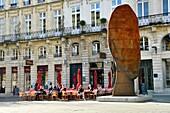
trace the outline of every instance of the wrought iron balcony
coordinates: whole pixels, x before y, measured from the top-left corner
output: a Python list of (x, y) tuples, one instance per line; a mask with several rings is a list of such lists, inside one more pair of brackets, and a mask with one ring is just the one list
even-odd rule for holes
[(72, 52), (72, 56), (78, 56), (79, 54), (79, 52)]
[(56, 53), (55, 55), (54, 53), (54, 58), (58, 57), (62, 57), (62, 54), (60, 53)]
[(163, 14), (150, 15), (142, 17), (138, 17), (139, 28), (140, 27), (142, 27), (152, 25), (165, 24), (169, 24), (170, 22), (170, 13), (161, 13)]
[(44, 0), (38, 0), (38, 3), (42, 3), (46, 1)]
[(0, 61), (4, 61), (5, 58), (0, 58)]
[(23, 60), (26, 60), (31, 59), (31, 56), (23, 56)]
[(46, 55), (39, 55), (38, 58), (41, 59), (45, 59), (46, 57)]
[(0, 5), (0, 10), (3, 10), (4, 9), (4, 5)]
[(11, 8), (16, 8), (17, 7), (17, 3), (11, 3)]
[(92, 55), (94, 55), (99, 54), (100, 50), (92, 50)]
[(31, 4), (30, 0), (26, 1), (28, 0), (26, 0), (22, 3), (25, 5), (30, 5)]
[(17, 55), (16, 57), (11, 57), (11, 60), (18, 60), (18, 59)]
[(37, 39), (39, 40), (49, 38), (58, 38), (64, 36), (66, 36), (79, 35), (83, 33), (84, 34), (94, 33), (99, 32), (106, 32), (107, 28), (107, 23), (97, 26), (93, 26), (89, 24), (88, 24), (84, 26), (83, 25), (83, 29), (80, 25), (80, 28), (74, 27), (75, 28), (71, 27), (66, 27), (58, 29), (54, 29), (46, 30), (45, 32), (41, 31), (31, 32), (15, 34), (4, 35), (0, 35), (0, 43), (2, 43), (7, 42), (5, 43), (12, 42), (22, 41), (33, 40), (37, 40)]

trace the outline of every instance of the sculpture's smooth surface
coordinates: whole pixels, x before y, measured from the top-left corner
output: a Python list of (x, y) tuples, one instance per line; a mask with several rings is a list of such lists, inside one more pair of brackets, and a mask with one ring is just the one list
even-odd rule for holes
[(115, 60), (116, 64), (116, 78), (115, 83), (113, 87), (114, 89), (112, 95), (121, 96), (131, 96), (135, 95), (134, 88), (134, 80), (138, 75), (140, 67), (140, 38), (138, 26), (138, 20), (135, 14), (129, 5), (125, 4), (125, 5), (118, 6), (113, 12), (110, 19), (109, 23), (108, 34), (108, 41), (110, 50)]

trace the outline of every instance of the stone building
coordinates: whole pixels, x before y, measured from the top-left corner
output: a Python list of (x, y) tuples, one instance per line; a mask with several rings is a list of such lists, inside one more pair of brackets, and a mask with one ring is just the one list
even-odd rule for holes
[[(170, 17), (168, 13), (170, 5), (169, 0), (0, 0), (0, 92), (4, 92), (5, 87), (5, 93), (9, 93), (13, 90), (13, 86), (16, 85), (23, 91), (33, 87), (37, 79), (37, 75), (38, 71), (41, 72), (43, 86), (47, 83), (51, 82), (56, 86), (58, 82), (57, 79), (60, 72), (62, 78), (61, 83), (67, 87), (71, 87), (75, 73), (77, 76), (77, 70), (80, 69), (82, 77), (82, 83), (85, 88), (90, 83), (94, 84), (94, 72), (96, 71), (98, 76), (97, 80), (98, 84), (102, 84), (103, 87), (108, 87), (108, 74), (111, 70), (111, 62), (113, 59), (107, 45), (107, 23), (101, 23), (100, 19), (105, 17), (108, 21), (111, 14), (115, 7), (125, 3), (130, 5), (138, 17), (141, 39), (141, 63), (140, 80), (136, 78), (136, 90), (137, 92), (139, 83), (144, 82), (149, 90), (152, 92), (166, 92), (170, 87), (170, 82), (169, 67), (170, 63), (169, 48)], [(84, 20), (87, 23), (84, 25), (80, 25), (80, 20)]]

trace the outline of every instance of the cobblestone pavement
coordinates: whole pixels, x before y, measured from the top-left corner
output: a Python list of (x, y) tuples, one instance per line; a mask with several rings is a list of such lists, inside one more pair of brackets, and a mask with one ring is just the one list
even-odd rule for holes
[(114, 102), (107, 102), (87, 101), (18, 101), (18, 98), (8, 99), (10, 98), (0, 98), (0, 113), (170, 113), (170, 103), (151, 102), (137, 103), (132, 103)]

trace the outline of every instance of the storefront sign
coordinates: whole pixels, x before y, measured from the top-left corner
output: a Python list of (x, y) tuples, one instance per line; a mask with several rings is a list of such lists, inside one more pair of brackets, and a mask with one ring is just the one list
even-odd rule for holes
[(26, 65), (33, 65), (33, 60), (25, 60)]
[(100, 58), (105, 59), (106, 59), (106, 53), (100, 52), (99, 55)]

